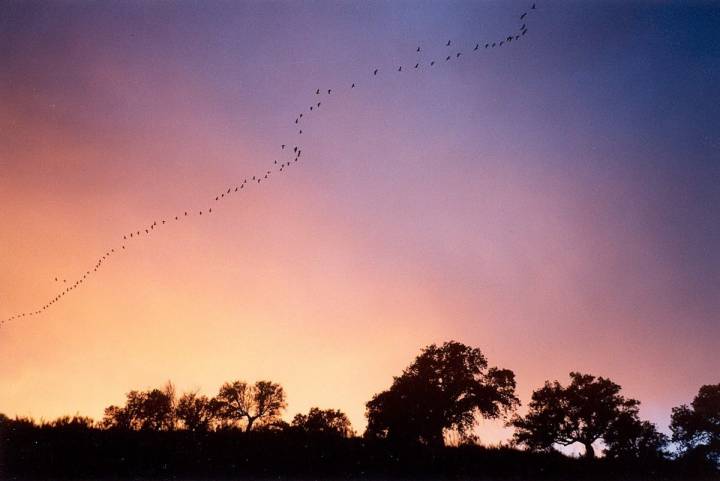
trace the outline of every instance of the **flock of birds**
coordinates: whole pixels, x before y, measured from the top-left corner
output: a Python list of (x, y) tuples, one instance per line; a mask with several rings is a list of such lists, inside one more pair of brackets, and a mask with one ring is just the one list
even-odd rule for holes
[[(63, 289), (34, 310), (15, 314), (10, 317), (0, 320), (0, 326), (7, 322), (42, 314), (64, 299), (70, 293), (79, 288), (104, 266), (110, 260), (127, 249), (130, 244), (153, 234), (169, 223), (179, 222), (193, 216), (211, 215), (214, 208), (209, 206), (201, 209), (188, 209), (123, 234), (117, 245), (109, 248), (97, 258), (92, 266), (84, 270), (81, 275), (74, 280), (69, 281), (65, 278), (55, 277), (54, 281), (63, 285)], [(299, 143), (280, 144), (280, 155), (283, 160), (275, 160), (267, 170), (245, 178), (240, 182), (224, 189), (215, 196), (211, 204), (216, 205), (247, 190), (251, 186), (258, 185), (269, 180), (273, 173), (284, 172), (300, 160), (302, 153)], [(534, 2), (530, 9), (519, 16), (521, 25), (518, 30), (500, 40), (474, 44), (469, 51), (475, 53), (488, 49), (494, 49), (521, 40), (527, 33), (527, 16), (537, 8)], [(336, 89), (330, 88), (317, 88), (314, 92), (314, 100), (307, 110), (300, 112), (294, 120), (298, 136), (303, 134), (302, 127), (310, 114), (319, 111), (323, 103), (321, 98), (332, 96)], [(437, 60), (430, 60), (424, 63), (417, 61), (406, 66), (398, 65), (396, 71), (419, 70), (424, 67), (432, 68), (439, 64)], [(453, 59), (459, 59), (463, 56), (464, 50), (447, 51), (453, 44), (451, 39), (445, 44), (447, 54), (440, 58), (447, 62)], [(380, 68), (372, 67), (369, 77), (378, 77), (384, 73)], [(359, 82), (352, 82), (346, 89), (352, 90), (360, 87)], [(418, 54), (422, 52), (422, 47), (418, 46), (416, 50)]]

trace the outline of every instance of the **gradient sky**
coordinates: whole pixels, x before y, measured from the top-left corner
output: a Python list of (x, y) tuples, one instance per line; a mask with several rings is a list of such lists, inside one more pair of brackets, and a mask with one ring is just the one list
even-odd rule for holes
[[(0, 318), (33, 309), (58, 292), (54, 277), (76, 278), (125, 233), (188, 209), (214, 207), (214, 213), (174, 224), (129, 247), (44, 315), (6, 323), (0, 331), (0, 413), (48, 418), (77, 412), (99, 418), (105, 405), (121, 403), (127, 390), (157, 386), (172, 378), (180, 390), (197, 389), (212, 396), (223, 381), (270, 379), (281, 383), (289, 394), (287, 418), (314, 405), (345, 410), (357, 429), (364, 428), (364, 403), (393, 380), (425, 344), (454, 339), (482, 348), (492, 364), (515, 370), (522, 402), (547, 379), (566, 381), (570, 369), (611, 377), (642, 404), (641, 415), (667, 428), (671, 407), (691, 400), (701, 384), (720, 382), (720, 7), (717, 3), (539, 2), (523, 41), (473, 54), (471, 47), (516, 31), (527, 2), (135, 2), (2, 2), (0, 12)], [(305, 118), (302, 161), (270, 181), (215, 205), (218, 192), (267, 167), (280, 153), (279, 144), (299, 142), (293, 119), (314, 101), (316, 88), (334, 88), (319, 112)], [(481, 439), (493, 443), (508, 436), (495, 422), (480, 426)], [(417, 61), (444, 60), (437, 67), (406, 71)], [(444, 54), (460, 50), (465, 56), (445, 64)]]

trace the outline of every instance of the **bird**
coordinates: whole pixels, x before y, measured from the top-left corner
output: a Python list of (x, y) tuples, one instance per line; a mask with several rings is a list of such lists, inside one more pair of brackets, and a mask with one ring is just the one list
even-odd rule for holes
[(520, 17), (521, 20), (525, 18), (527, 14), (527, 12), (524, 12)]
[(304, 132), (301, 130), (299, 130), (299, 134), (302, 134)]
[(461, 56), (461, 52), (459, 52), (456, 54), (456, 58), (459, 58)]
[(321, 103), (322, 102), (318, 102), (317, 105), (318, 109), (320, 107)]
[(497, 44), (493, 42), (492, 44), (492, 48), (494, 48), (496, 45)]
[(399, 72), (402, 71), (402, 66), (399, 66), (398, 70)]
[(486, 50), (489, 46), (489, 43), (486, 43), (485, 46)]
[(520, 28), (521, 31), (525, 29), (526, 29), (526, 24), (523, 24)]
[(479, 44), (476, 44), (475, 48), (474, 46), (474, 51), (478, 50), (479, 48)]
[(504, 43), (504, 41), (500, 41), (499, 44), (499, 46), (502, 46)]
[(310, 106), (309, 110), (312, 111), (313, 110), (313, 106)]
[(295, 124), (298, 124), (299, 120), (297, 117), (295, 120)]
[(446, 59), (446, 61), (449, 61), (451, 57), (452, 56), (447, 56)]
[(377, 75), (377, 74), (379, 70), (380, 69), (375, 69), (373, 73), (373, 75)]
[(416, 63), (414, 67), (416, 70), (419, 66), (419, 63)]
[(447, 44), (446, 45), (446, 46), (450, 46), (451, 44), (451, 40), (448, 40)]
[(352, 83), (351, 88), (355, 88), (355, 83)]
[(332, 90), (333, 89), (328, 89), (327, 93), (329, 94), (327, 95), (331, 94)]
[(526, 29), (524, 30), (523, 30), (521, 34), (524, 36), (527, 32), (528, 30)]
[(521, 37), (518, 35), (517, 35), (515, 36), (515, 40), (517, 40)]
[(430, 64), (430, 66), (434, 66), (435, 62), (436, 61), (431, 61)]
[(302, 112), (299, 116), (301, 119), (303, 116)]
[(534, 2), (531, 8), (533, 10), (537, 9), (536, 8), (536, 4)]
[(320, 90), (319, 87), (316, 91), (316, 95), (319, 95), (320, 94)]
[(416, 51), (419, 52), (421, 51), (421, 47), (419, 46), (418, 46)]
[(296, 145), (293, 149), (294, 152), (297, 152), (298, 151), (298, 147)]

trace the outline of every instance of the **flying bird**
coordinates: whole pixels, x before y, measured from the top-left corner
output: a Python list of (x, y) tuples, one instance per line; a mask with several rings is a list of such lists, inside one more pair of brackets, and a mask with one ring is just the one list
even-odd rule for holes
[(446, 46), (450, 46), (451, 44), (451, 40), (448, 40), (447, 44), (446, 45)]
[(402, 71), (402, 66), (399, 66), (398, 70), (399, 72)]
[(476, 44), (476, 45), (473, 50), (475, 51), (479, 49), (479, 44)]
[(536, 5), (534, 2), (531, 8), (532, 10), (536, 9)]
[(421, 47), (419, 46), (418, 46), (416, 51), (419, 52), (421, 51)]
[(355, 88), (355, 83), (352, 83), (351, 88)]
[(319, 95), (320, 94), (320, 90), (319, 87), (316, 91), (316, 95)]
[(456, 58), (459, 58), (461, 56), (461, 52), (459, 52), (456, 54)]
[(332, 89), (328, 89), (327, 93), (329, 94), (327, 95), (331, 94)]
[(527, 14), (527, 12), (524, 12), (520, 17), (521, 20), (525, 18)]
[(416, 70), (419, 66), (419, 63), (416, 63), (414, 67)]
[(380, 69), (375, 69), (373, 73), (373, 75), (377, 75), (377, 74), (379, 70)]

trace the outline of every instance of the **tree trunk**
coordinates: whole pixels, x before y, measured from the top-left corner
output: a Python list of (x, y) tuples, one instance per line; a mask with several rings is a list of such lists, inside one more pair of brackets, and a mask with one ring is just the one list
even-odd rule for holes
[(247, 422), (246, 432), (250, 432), (252, 428), (252, 426), (256, 418), (252, 417), (248, 417), (248, 424)]
[(592, 442), (585, 442), (587, 443), (583, 443), (585, 447), (585, 452), (584, 457), (587, 459), (592, 459), (596, 456), (595, 455), (594, 449), (592, 445)]

